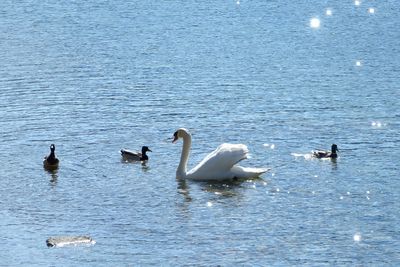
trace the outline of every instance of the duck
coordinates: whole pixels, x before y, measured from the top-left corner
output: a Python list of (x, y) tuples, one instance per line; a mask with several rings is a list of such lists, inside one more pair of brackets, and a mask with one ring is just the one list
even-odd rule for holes
[(46, 168), (48, 170), (55, 170), (58, 168), (59, 164), (59, 160), (55, 155), (55, 146), (56, 145), (52, 144), (50, 146), (50, 154), (44, 158), (43, 162), (44, 168)]
[(150, 150), (148, 146), (142, 146), (141, 152), (142, 153), (133, 151), (126, 149), (121, 149), (120, 151), (123, 158), (128, 161), (138, 161), (145, 162), (149, 159), (147, 154), (145, 153), (150, 152), (152, 152), (152, 150)]
[(237, 163), (247, 158), (249, 151), (246, 145), (242, 144), (232, 144), (224, 143), (218, 146), (214, 151), (209, 154), (197, 165), (189, 171), (187, 171), (187, 167), (192, 141), (191, 133), (185, 128), (179, 128), (173, 135), (173, 144), (180, 139), (184, 140), (179, 164), (176, 171), (176, 177), (179, 179), (186, 179), (202, 181), (218, 181), (244, 179), (256, 178), (270, 169), (268, 168), (251, 168), (238, 166)]
[(332, 144), (331, 149), (331, 151), (321, 150), (319, 150), (313, 151), (313, 156), (317, 158), (336, 158), (338, 157), (337, 152), (339, 150), (336, 144)]

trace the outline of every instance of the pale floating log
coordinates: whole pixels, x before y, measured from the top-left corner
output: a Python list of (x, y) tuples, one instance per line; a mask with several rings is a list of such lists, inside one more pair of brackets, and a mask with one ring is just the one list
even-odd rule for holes
[(61, 236), (57, 237), (51, 237), (46, 240), (46, 243), (48, 247), (60, 247), (67, 246), (86, 245), (90, 245), (95, 244), (95, 241), (89, 236)]

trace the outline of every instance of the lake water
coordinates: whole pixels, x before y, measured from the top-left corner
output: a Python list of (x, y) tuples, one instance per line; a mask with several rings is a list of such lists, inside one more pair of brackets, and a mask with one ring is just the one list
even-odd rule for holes
[[(400, 138), (400, 38), (399, 1), (263, 1), (259, 0), (193, 1), (93, 1), (5, 1), (0, 2), (0, 137), (0, 177), (2, 182), (0, 204), (0, 266), (396, 266), (400, 265), (400, 183), (398, 149)], [(273, 168), (259, 179), (228, 183), (211, 183), (176, 180), (175, 173), (179, 160), (182, 143), (171, 144), (172, 134), (180, 127), (188, 128), (194, 138), (189, 166), (193, 166), (222, 142), (246, 143), (252, 155), (240, 165)], [(45, 242), (48, 237), (62, 235), (90, 235), (97, 243), (91, 246), (47, 248)], [(123, 162), (119, 153), (120, 148), (140, 149), (143, 144), (153, 149), (147, 166)], [(336, 161), (311, 159), (307, 155), (313, 148), (329, 149), (332, 143), (338, 144), (340, 157)], [(61, 161), (59, 171), (53, 174), (43, 170), (42, 161), (52, 143), (56, 144), (56, 153)]]

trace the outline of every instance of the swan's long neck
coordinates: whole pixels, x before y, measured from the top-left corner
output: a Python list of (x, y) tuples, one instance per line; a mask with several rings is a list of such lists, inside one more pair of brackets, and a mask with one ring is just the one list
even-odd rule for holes
[(183, 137), (183, 144), (180, 162), (177, 170), (176, 174), (178, 178), (185, 178), (187, 173), (187, 164), (190, 152), (191, 144), (191, 135), (189, 134), (185, 134)]

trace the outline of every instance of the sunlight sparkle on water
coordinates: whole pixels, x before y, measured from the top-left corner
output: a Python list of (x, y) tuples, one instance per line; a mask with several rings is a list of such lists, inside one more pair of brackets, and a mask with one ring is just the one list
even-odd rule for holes
[(212, 207), (213, 206), (212, 202), (208, 201), (210, 202), (207, 202), (207, 207)]
[(273, 144), (265, 144), (263, 146), (265, 147), (269, 147), (271, 149), (275, 149), (275, 145)]
[(312, 18), (310, 21), (310, 27), (315, 28), (319, 28), (320, 26), (320, 20), (317, 18)]
[(355, 64), (357, 64), (355, 65), (359, 67), (363, 65), (362, 64), (361, 61), (358, 60), (358, 62), (357, 60)]
[(371, 126), (374, 128), (380, 128), (386, 126), (386, 123), (385, 123), (378, 121), (373, 121), (372, 123), (371, 121)]
[(370, 124), (374, 127), (381, 127), (382, 126), (381, 122), (377, 121), (379, 122), (373, 122)]
[(354, 3), (356, 6), (360, 6), (361, 2), (362, 1), (356, 0), (354, 2)]
[(360, 242), (361, 240), (361, 234), (360, 233), (356, 233), (355, 235), (354, 233), (353, 240), (356, 242)]
[(368, 11), (370, 14), (374, 14), (375, 13), (375, 9), (371, 7), (371, 8), (368, 9)]
[(326, 11), (326, 15), (329, 16), (333, 15), (332, 14), (332, 10), (328, 8)]

